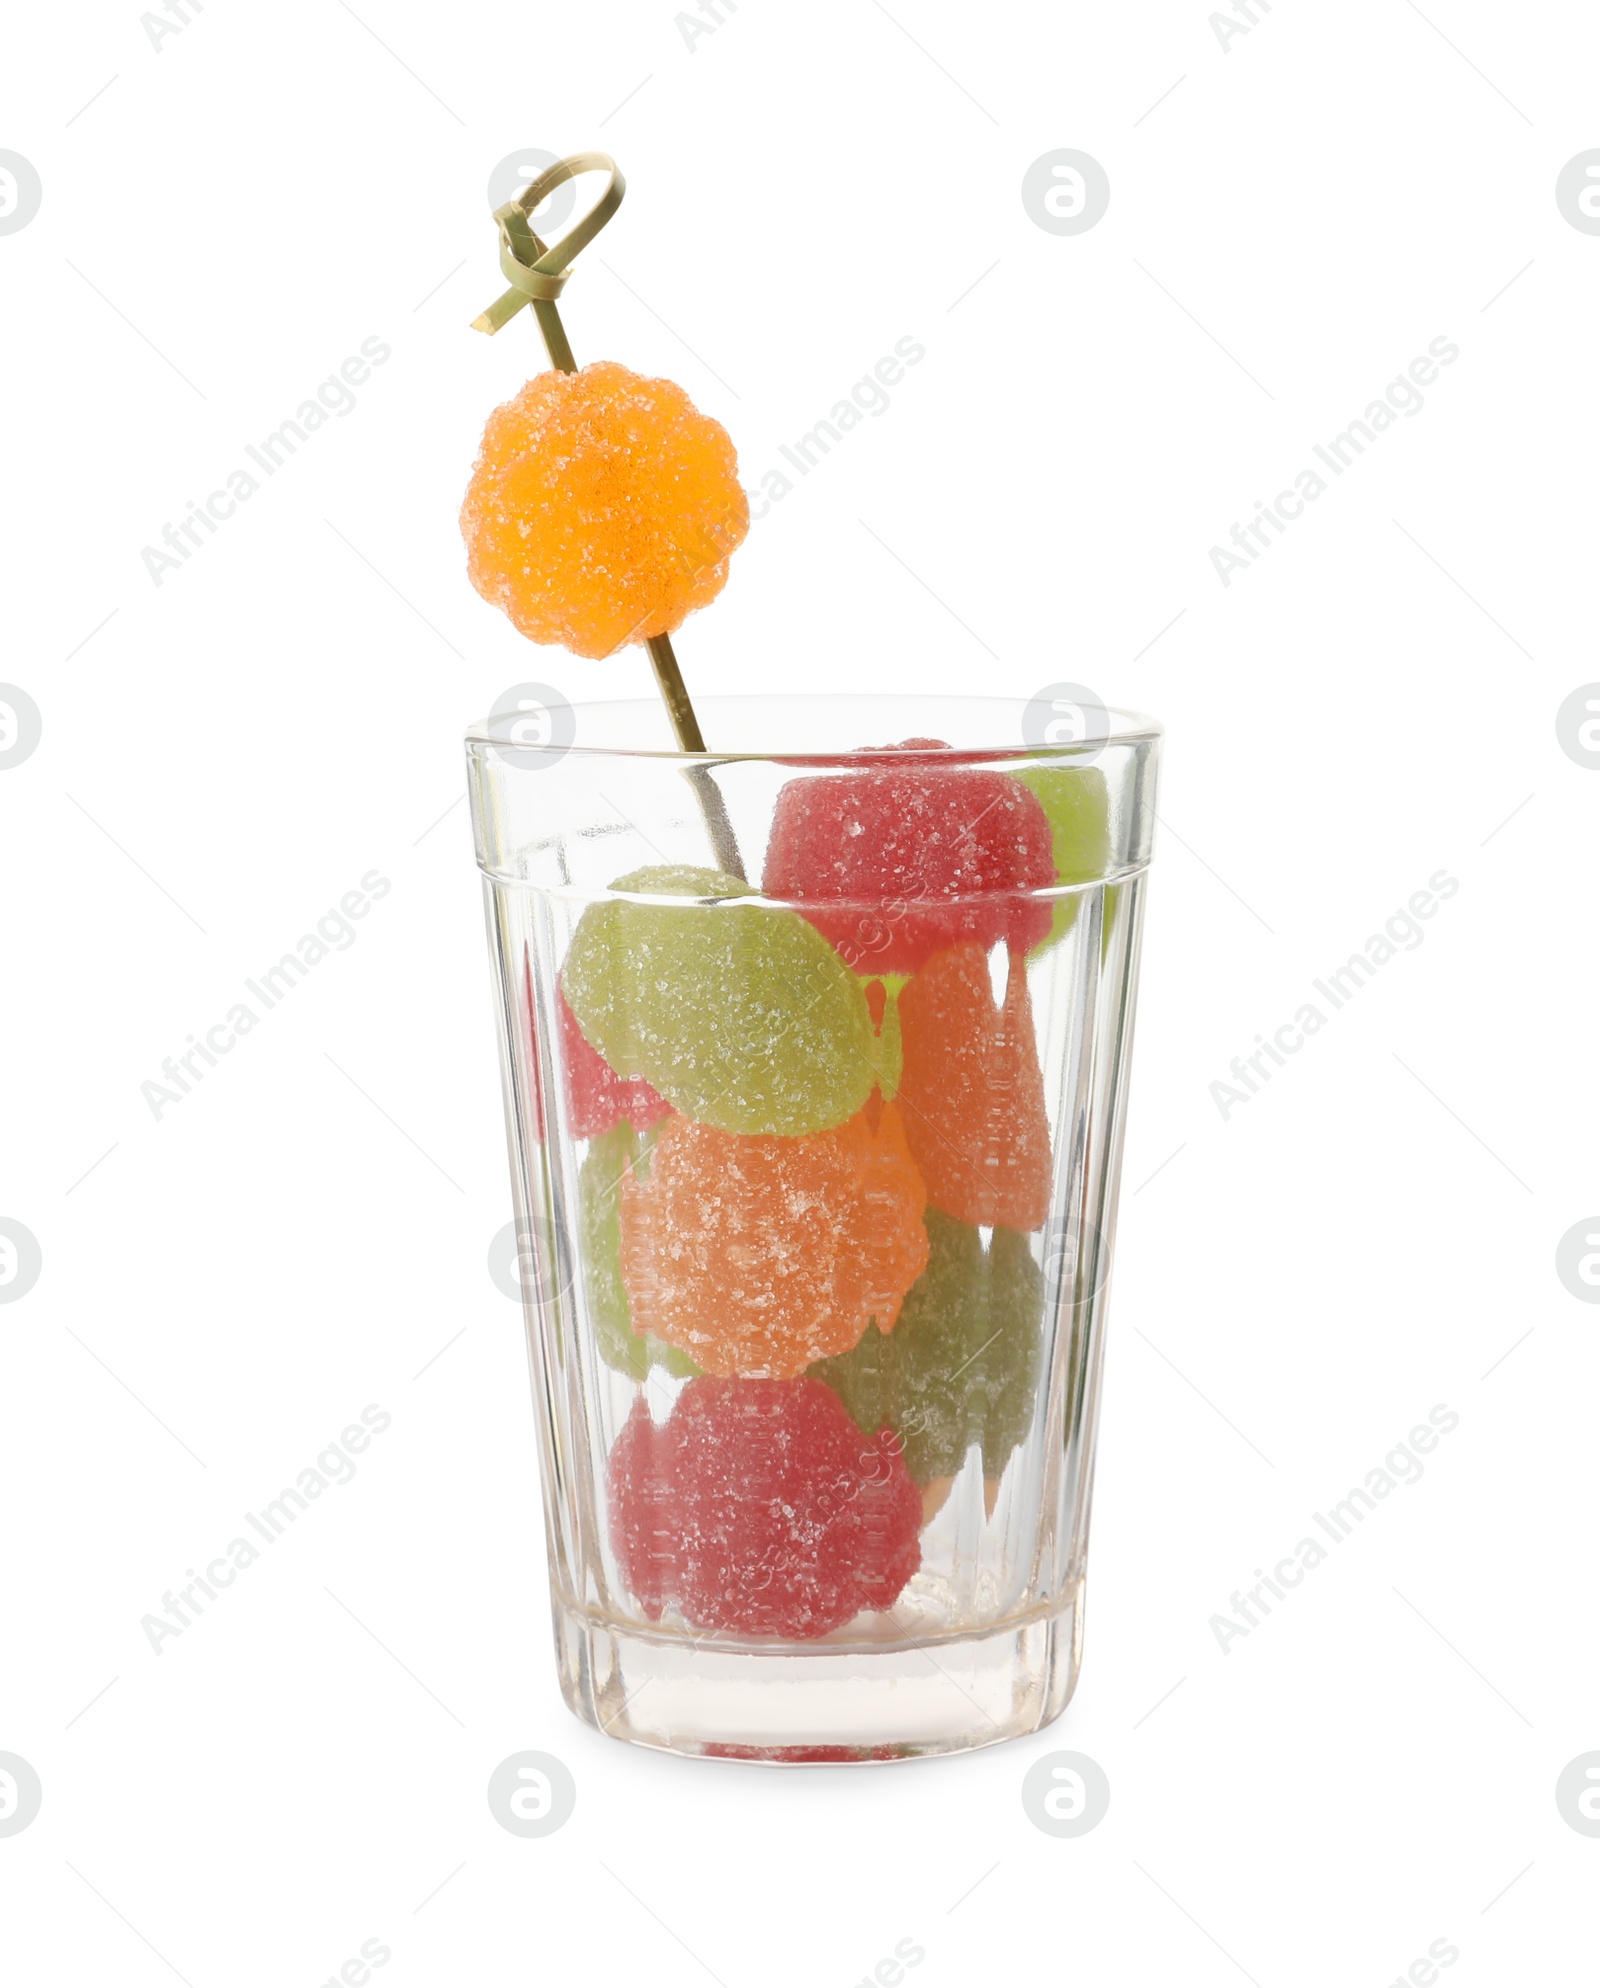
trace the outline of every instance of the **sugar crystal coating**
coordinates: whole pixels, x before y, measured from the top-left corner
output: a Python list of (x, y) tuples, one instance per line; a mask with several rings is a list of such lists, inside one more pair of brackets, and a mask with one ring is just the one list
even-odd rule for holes
[(782, 1378), (798, 1375), (813, 1361), (854, 1347), (873, 1318), (887, 1332), (928, 1259), (921, 1219), (926, 1197), (893, 1105), (886, 1105), (874, 1131), (861, 1114), (839, 1127), (800, 1138), (732, 1135), (675, 1115), (666, 1121), (652, 1150), (647, 1178), (632, 1172), (621, 1182), (621, 1270), (636, 1329), (679, 1349), (710, 1375)]
[(1024, 1236), (1004, 1227), (995, 1228), (986, 1247), (980, 1230), (930, 1209), (925, 1218), (930, 1250), (927, 1268), (906, 1299), (892, 1336), (871, 1327), (852, 1351), (817, 1364), (811, 1374), (835, 1388), (864, 1432), (890, 1426), (900, 1438), (907, 1467), (919, 1486), (956, 1476), (973, 1446), (979, 1446), (985, 1477), (997, 1478), (1031, 1426), (1041, 1362), (1042, 1275)]
[(688, 1623), (701, 1631), (799, 1640), (825, 1636), (864, 1610), (890, 1608), (920, 1563), (921, 1499), (892, 1437), (863, 1434), (832, 1390), (816, 1380), (740, 1381), (708, 1378), (688, 1382), (665, 1424), (656, 1424), (640, 1398), (612, 1448), (607, 1471), (612, 1546), (627, 1584), (652, 1620), (674, 1601)]
[(648, 1619), (657, 1620), (676, 1589), (682, 1517), (676, 1479), (676, 1440), (671, 1423), (657, 1424), (642, 1395), (635, 1402), (609, 1453), (606, 1476), (610, 1540), (626, 1582)]
[(992, 770), (905, 756), (947, 751), (938, 740), (913, 739), (882, 749), (884, 763), (790, 781), (776, 802), (763, 875), (766, 894), (797, 905), (858, 972), (914, 973), (932, 954), (967, 939), (986, 947), (1002, 939), (1022, 949), (1037, 944), (1050, 931), (1051, 906), (1023, 894), (1055, 883), (1050, 824), (1038, 798), (1016, 779)]
[(910, 1151), (926, 1184), (930, 1206), (975, 1226), (1000, 1225), (1026, 1233), (1041, 1227), (1049, 1214), (1051, 1174), (1050, 1133), (1023, 956), (1010, 954), (1004, 1006), (995, 1006), (987, 956), (977, 945), (963, 944), (936, 955), (907, 983), (899, 998), (904, 1065), (898, 1098)]
[(729, 557), (748, 531), (749, 515), (731, 440), (720, 424), (699, 412), (679, 386), (603, 360), (573, 373), (541, 372), (489, 417), (460, 515), (472, 584), (534, 642), (559, 644), (581, 657), (600, 659), (629, 643), (675, 630), (689, 613), (713, 600), (726, 583)]
[(606, 1364), (636, 1380), (643, 1380), (652, 1366), (659, 1366), (675, 1376), (690, 1376), (699, 1370), (686, 1355), (654, 1338), (636, 1332), (621, 1267), (620, 1193), (625, 1180), (647, 1163), (651, 1138), (624, 1124), (594, 1138), (579, 1170), (578, 1192), (579, 1208), (578, 1237), (585, 1300), (599, 1351)]
[(620, 876), (610, 888), (662, 900), (716, 899), (710, 904), (608, 900), (590, 905), (581, 918), (561, 974), (566, 997), (586, 1039), (622, 1076), (644, 1078), (681, 1113), (726, 1131), (798, 1136), (840, 1124), (860, 1110), (874, 1086), (879, 1046), (861, 985), (825, 939), (796, 912), (773, 906), (726, 903), (752, 894), (750, 884), (726, 874), (683, 866), (660, 866)]
[(672, 1105), (641, 1078), (621, 1078), (587, 1041), (558, 982), (557, 994), (561, 1055), (565, 1080), (570, 1135), (577, 1139), (589, 1139), (609, 1132), (626, 1121), (641, 1131), (669, 1114)]

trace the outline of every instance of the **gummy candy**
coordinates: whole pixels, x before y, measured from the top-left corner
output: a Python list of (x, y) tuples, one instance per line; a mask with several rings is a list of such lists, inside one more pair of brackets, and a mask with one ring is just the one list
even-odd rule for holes
[(584, 658), (602, 659), (628, 643), (675, 630), (690, 612), (712, 601), (726, 583), (729, 557), (748, 531), (749, 515), (731, 440), (720, 424), (697, 411), (682, 389), (667, 379), (643, 377), (614, 362), (598, 362), (573, 373), (543, 371), (490, 415), (460, 515), (472, 584), (534, 642), (559, 644)]
[(1042, 1275), (1024, 1235), (996, 1226), (986, 1249), (978, 1229), (929, 1209), (925, 1218), (930, 1253), (927, 1268), (904, 1302), (892, 1336), (871, 1327), (852, 1351), (816, 1364), (809, 1372), (835, 1389), (863, 1431), (874, 1432), (886, 1425), (896, 1431), (909, 1472), (917, 1483), (946, 1489), (975, 1443), (980, 1447), (985, 1477), (997, 1479), (1031, 1425), (1041, 1362)]
[(735, 1135), (675, 1115), (667, 1120), (651, 1153), (648, 1178), (631, 1175), (621, 1183), (621, 1272), (637, 1327), (687, 1354), (708, 1374), (782, 1379), (801, 1374), (812, 1361), (854, 1347), (872, 1318), (891, 1330), (902, 1301), (927, 1264), (923, 1184), (908, 1154), (898, 1112), (888, 1104), (874, 1132), (861, 1114), (839, 1127), (800, 1138)]
[(652, 1417), (644, 1397), (637, 1397), (607, 1459), (607, 1485), (610, 1537), (623, 1577), (649, 1620), (657, 1620), (676, 1591), (683, 1519), (675, 1480), (677, 1444), (671, 1421), (659, 1425)]
[[(878, 1043), (860, 983), (816, 930), (795, 912), (772, 906), (728, 907), (604, 901), (585, 909), (561, 974), (565, 993), (585, 1037), (618, 1073), (645, 1079), (681, 1113), (729, 1132), (797, 1136), (839, 1125), (859, 1111), (876, 1082)], [(721, 872), (680, 866), (641, 869), (615, 880), (612, 890), (664, 897), (733, 899), (753, 894), (749, 883)]]
[(1050, 929), (1051, 906), (1017, 895), (1055, 883), (1050, 824), (1036, 796), (1011, 776), (976, 767), (939, 764), (926, 755), (949, 750), (936, 740), (911, 739), (893, 747), (862, 749), (896, 756), (883, 764), (788, 783), (777, 797), (762, 884), (768, 896), (798, 905), (858, 972), (915, 972), (932, 954), (967, 939), (986, 947), (1003, 938), (1019, 949), (1036, 945)]
[(671, 1104), (641, 1078), (625, 1079), (616, 1074), (597, 1051), (587, 1042), (558, 982), (557, 995), (561, 1047), (571, 1136), (582, 1141), (609, 1132), (626, 1121), (641, 1131), (671, 1112)]
[(937, 955), (907, 984), (899, 998), (904, 1064), (898, 1099), (910, 1152), (925, 1181), (930, 1206), (975, 1226), (1000, 1225), (1027, 1233), (1043, 1226), (1050, 1209), (1051, 1165), (1050, 1135), (1025, 970), (1021, 954), (1011, 953), (1004, 1006), (994, 1006), (987, 957), (977, 945), (963, 944)]
[(641, 1397), (613, 1446), (608, 1467), (612, 1544), (626, 1582), (651, 1620), (674, 1600), (688, 1624), (705, 1631), (790, 1639), (823, 1637), (865, 1609), (890, 1608), (920, 1563), (921, 1500), (892, 1437), (864, 1435), (831, 1389), (815, 1379), (737, 1381), (706, 1377), (686, 1384), (665, 1424), (657, 1425)]
[[(1015, 776), (1038, 798), (1050, 825), (1056, 882), (1064, 884), (1086, 883), (1104, 876), (1110, 863), (1109, 804), (1105, 776), (1097, 767), (1033, 766)], [(1038, 943), (1036, 951), (1060, 941), (1076, 921), (1083, 898), (1075, 895), (1056, 900), (1049, 931)], [(1109, 934), (1116, 892), (1114, 885), (1106, 892), (1105, 933)]]
[(676, 1376), (691, 1376), (699, 1371), (692, 1360), (660, 1340), (635, 1333), (620, 1261), (619, 1191), (631, 1168), (642, 1165), (649, 1143), (626, 1123), (594, 1139), (579, 1171), (579, 1249), (585, 1299), (601, 1356), (608, 1365), (636, 1380), (643, 1380), (653, 1364)]

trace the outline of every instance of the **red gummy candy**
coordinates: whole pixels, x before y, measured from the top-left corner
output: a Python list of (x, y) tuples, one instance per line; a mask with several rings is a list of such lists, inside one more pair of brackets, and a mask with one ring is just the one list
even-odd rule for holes
[(912, 739), (891, 747), (862, 749), (897, 756), (883, 765), (788, 783), (778, 796), (762, 881), (765, 894), (795, 904), (857, 972), (912, 974), (934, 953), (966, 940), (986, 948), (1001, 939), (1023, 951), (1038, 943), (1051, 928), (1051, 904), (1018, 894), (1053, 886), (1056, 876), (1050, 822), (1037, 798), (1020, 781), (988, 769), (940, 763), (922, 755), (948, 750), (939, 740)]
[(863, 1611), (890, 1608), (920, 1564), (921, 1499), (890, 1430), (863, 1436), (834, 1391), (818, 1380), (742, 1381), (704, 1377), (688, 1382), (665, 1425), (654, 1424), (643, 1399), (638, 1400), (611, 1452), (608, 1468), (612, 1545), (629, 1586), (651, 1620), (672, 1600), (689, 1623), (703, 1631), (798, 1640), (822, 1637)]
[(899, 1006), (904, 1062), (898, 1102), (907, 1142), (933, 1208), (975, 1227), (998, 1225), (1027, 1234), (1043, 1226), (1049, 1214), (1051, 1179), (1050, 1131), (1023, 955), (1011, 953), (1004, 1006), (995, 1007), (987, 957), (977, 945), (960, 945), (938, 955), (900, 991)]
[(670, 1114), (672, 1107), (644, 1078), (622, 1078), (586, 1039), (558, 983), (557, 994), (561, 1049), (571, 1135), (579, 1140), (607, 1134), (625, 1120), (641, 1131)]
[(670, 1423), (657, 1425), (640, 1395), (609, 1455), (607, 1471), (611, 1542), (629, 1587), (649, 1620), (657, 1620), (674, 1593), (679, 1529), (672, 1466), (674, 1443)]

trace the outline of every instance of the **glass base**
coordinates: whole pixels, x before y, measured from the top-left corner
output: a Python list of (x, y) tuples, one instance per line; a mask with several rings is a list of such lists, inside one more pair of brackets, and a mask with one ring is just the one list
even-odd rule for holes
[(697, 1642), (681, 1634), (645, 1630), (557, 1604), (556, 1631), (564, 1697), (577, 1716), (610, 1737), (691, 1757), (736, 1758), (768, 1764), (864, 1764), (973, 1750), (1037, 1732), (1061, 1714), (1077, 1681), (1081, 1649), (1082, 1583), (1067, 1605), (979, 1632), (886, 1642), (830, 1643), (813, 1649)]

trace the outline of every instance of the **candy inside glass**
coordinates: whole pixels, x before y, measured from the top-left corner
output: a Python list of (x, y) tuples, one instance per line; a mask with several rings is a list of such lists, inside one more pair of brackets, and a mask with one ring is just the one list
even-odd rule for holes
[[(1125, 712), (1084, 742), (1028, 743), (1022, 702), (978, 698), (778, 697), (702, 701), (709, 755), (676, 752), (659, 705), (640, 701), (494, 719), (468, 733), (469, 781), (490, 928), (560, 1679), (570, 1708), (610, 1736), (680, 1752), (776, 1762), (875, 1761), (972, 1748), (1034, 1731), (1060, 1714), (1076, 1681), (1103, 1332), (1159, 728)], [(712, 779), (743, 873), (712, 857), (703, 804)]]

